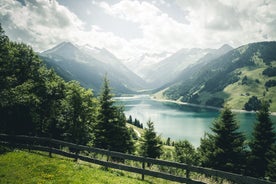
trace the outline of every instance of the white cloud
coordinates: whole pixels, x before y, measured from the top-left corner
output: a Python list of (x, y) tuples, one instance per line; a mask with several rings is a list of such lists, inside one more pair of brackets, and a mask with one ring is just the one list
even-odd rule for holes
[[(3, 26), (10, 23), (10, 28), (14, 30), (9, 30), (6, 32), (13, 31), (14, 35), (10, 35), (13, 37), (20, 37), (23, 41), (32, 45), (35, 49), (42, 50), (47, 48), (51, 45), (56, 44), (60, 40), (64, 40), (71, 39), (75, 37), (74, 33), (82, 29), (83, 23), (78, 19), (76, 15), (72, 14), (68, 9), (60, 5), (54, 1), (51, 4), (47, 1), (42, 0), (29, 2), (30, 1), (26, 1), (26, 7), (17, 1), (11, 1), (7, 0), (1, 3), (1, 23), (3, 20)], [(5, 4), (5, 8), (3, 8), (3, 4)], [(18, 34), (16, 36), (16, 30)]]
[(138, 23), (143, 33), (143, 38), (139, 39), (130, 40), (131, 47), (137, 48), (143, 52), (152, 52), (175, 51), (186, 46), (190, 44), (188, 43), (194, 42), (196, 46), (196, 30), (192, 29), (189, 25), (177, 22), (167, 14), (162, 12), (162, 11), (152, 4), (148, 2), (133, 1), (127, 0), (123, 0), (116, 4), (110, 5), (105, 2), (101, 2), (100, 5), (105, 11), (109, 15), (122, 19), (136, 23)]
[[(265, 1), (243, 0), (244, 1), (236, 0), (231, 0), (227, 1), (221, 0), (206, 0), (208, 1), (194, 0), (186, 1), (178, 0), (177, 3), (183, 10), (188, 11), (187, 19), (189, 20), (191, 26), (197, 27), (197, 29), (201, 31), (200, 39), (203, 47), (210, 46), (216, 47), (224, 43), (230, 43), (235, 47), (252, 42), (267, 40), (275, 40), (276, 38), (275, 30), (276, 24), (276, 1)], [(269, 23), (274, 22), (274, 25)]]
[(127, 45), (125, 40), (115, 36), (112, 32), (106, 32), (96, 25), (92, 25), (90, 29), (85, 31), (83, 22), (73, 13), (65, 7), (54, 1), (48, 2), (50, 1), (40, 0), (30, 2), (26, 0), (26, 6), (22, 5), (20, 2), (16, 1), (5, 0), (0, 3), (0, 21), (8, 34), (14, 41), (22, 41), (29, 44), (37, 51), (42, 51), (50, 48), (63, 41), (70, 41), (79, 44), (89, 44), (93, 46), (104, 47), (116, 51), (116, 48), (121, 48), (125, 45)]
[[(89, 6), (96, 6), (108, 16), (112, 18), (110, 21), (122, 20), (136, 24), (142, 32), (142, 36), (136, 38), (128, 39), (117, 36), (113, 33), (111, 28), (108, 32), (103, 27), (94, 24), (89, 26), (75, 14), (66, 7), (53, 0), (53, 1), (40, 0), (26, 1), (26, 6), (15, 0), (2, 0), (0, 3), (0, 21), (10, 37), (15, 40), (25, 42), (33, 46), (38, 52), (49, 48), (62, 41), (71, 41), (80, 45), (89, 44), (92, 46), (104, 47), (113, 52), (117, 57), (122, 58), (135, 57), (146, 53), (160, 53), (164, 51), (173, 52), (182, 48), (191, 48), (195, 47), (210, 48), (219, 47), (225, 43), (229, 43), (233, 46), (239, 46), (251, 42), (276, 39), (276, 1), (272, 0), (263, 1), (245, 0), (208, 0), (204, 1), (200, 0), (179, 0), (171, 1), (167, 0), (155, 1), (154, 5), (151, 1), (126, 0), (122, 0), (114, 4), (110, 4), (103, 1), (89, 1)], [(165, 4), (177, 6), (180, 10), (182, 9), (185, 20), (176, 20), (169, 15), (158, 8), (158, 4)], [(93, 18), (93, 11), (88, 9), (83, 11)], [(109, 21), (105, 17), (102, 21)]]

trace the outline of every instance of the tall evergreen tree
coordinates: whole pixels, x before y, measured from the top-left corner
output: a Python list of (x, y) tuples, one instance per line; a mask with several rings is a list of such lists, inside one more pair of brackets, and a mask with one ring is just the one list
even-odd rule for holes
[(209, 158), (207, 158), (206, 163), (210, 164), (210, 166), (214, 168), (231, 172), (239, 173), (243, 170), (245, 161), (245, 156), (244, 143), (245, 139), (243, 134), (237, 131), (239, 127), (231, 110), (227, 106), (222, 110), (218, 119), (214, 121), (213, 126), (211, 129), (214, 134), (207, 134), (208, 139), (203, 141), (209, 144), (207, 145), (209, 146), (203, 145), (200, 147), (204, 147), (205, 151), (209, 152)]
[(133, 143), (131, 140), (130, 132), (128, 130), (126, 126), (126, 119), (122, 109), (120, 107), (116, 107), (112, 98), (111, 90), (109, 86), (109, 82), (105, 76), (104, 80), (103, 87), (101, 92), (99, 101), (100, 105), (98, 120), (94, 127), (94, 138), (93, 142), (95, 147), (112, 150), (112, 151), (127, 152), (131, 152), (133, 148)]
[(276, 182), (276, 145), (274, 142), (273, 148), (269, 154), (271, 154), (271, 158), (268, 162), (267, 170), (266, 171), (266, 175), (269, 179), (271, 181)]
[(205, 133), (203, 138), (200, 139), (200, 145), (198, 149), (199, 158), (199, 162), (202, 166), (207, 167), (213, 167), (213, 162), (211, 161), (215, 160), (215, 145), (214, 136), (208, 133)]
[[(249, 145), (251, 149), (251, 152), (249, 160), (249, 174), (256, 177), (265, 177), (266, 172), (268, 171), (268, 167), (269, 163), (273, 161), (275, 154), (273, 150), (273, 144), (275, 147), (276, 136), (276, 132), (275, 134), (273, 124), (270, 118), (269, 108), (269, 104), (267, 102), (263, 101), (261, 107), (261, 108), (257, 113), (257, 117), (258, 121), (255, 126), (254, 129), (253, 133), (253, 137)], [(270, 167), (272, 166), (270, 163)]]
[(161, 156), (162, 152), (162, 148), (160, 136), (157, 136), (155, 131), (153, 122), (149, 120), (147, 123), (148, 128), (145, 128), (145, 132), (143, 133), (141, 141), (140, 154), (141, 156), (153, 158), (158, 158)]

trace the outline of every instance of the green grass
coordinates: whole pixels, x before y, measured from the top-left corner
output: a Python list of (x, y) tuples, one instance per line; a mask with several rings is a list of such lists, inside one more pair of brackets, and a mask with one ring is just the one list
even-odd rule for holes
[[(269, 80), (276, 80), (276, 77), (269, 77), (262, 74), (263, 70), (268, 67), (257, 57), (254, 58), (254, 60), (257, 66), (251, 67), (245, 67), (237, 69), (234, 73), (241, 73), (239, 76), (240, 79), (236, 82), (225, 87), (223, 91), (220, 91), (215, 93), (205, 92), (207, 91), (201, 92), (199, 99), (201, 105), (205, 105), (208, 100), (215, 97), (225, 99), (225, 103), (229, 105), (232, 109), (240, 109), (240, 110), (244, 108), (244, 104), (247, 103), (250, 97), (255, 96), (260, 100), (273, 101), (270, 105), (270, 111), (276, 112), (276, 86), (268, 88), (268, 91), (265, 87), (265, 83)], [(242, 80), (246, 75), (248, 84), (242, 84)], [(276, 62), (272, 62), (271, 65), (275, 66)]]
[[(269, 101), (267, 100), (272, 100), (272, 105), (271, 103), (270, 109), (272, 112), (276, 112), (276, 87), (272, 87), (268, 89), (268, 92), (265, 88), (265, 83), (269, 80), (274, 79), (275, 81), (276, 77), (269, 77), (262, 75), (262, 73), (265, 68), (265, 67), (252, 68), (246, 67), (247, 68), (238, 69), (237, 72), (242, 71), (241, 75), (240, 76), (240, 80), (226, 87), (223, 92), (224, 92), (230, 96), (226, 99), (227, 102), (230, 106), (231, 107), (235, 109), (241, 109), (243, 108), (245, 103), (249, 100), (249, 98), (253, 96), (257, 96), (258, 98), (259, 99)], [(249, 84), (247, 85), (242, 85), (242, 79), (246, 76), (247, 76)], [(260, 82), (256, 82), (257, 79)], [(250, 95), (245, 95), (248, 93)]]
[(49, 184), (54, 183), (90, 183), (97, 184), (122, 183), (127, 184), (138, 183), (149, 183), (149, 181), (144, 181), (137, 179), (141, 176), (136, 175), (136, 179), (135, 177), (126, 176), (123, 172), (112, 170), (108, 171), (104, 171), (101, 167), (82, 162), (78, 163), (74, 162), (72, 159), (68, 159), (63, 157), (55, 156), (53, 158), (49, 158), (46, 153), (32, 153), (16, 150), (18, 151), (8, 152), (4, 154), (0, 154), (0, 183), (3, 184), (13, 183), (11, 184), (35, 183), (40, 184), (45, 183)]
[[(12, 151), (4, 149), (5, 153), (3, 153), (3, 147), (0, 146), (0, 184), (46, 184), (65, 183), (81, 184), (85, 183), (102, 184), (134, 184), (171, 184), (176, 183), (167, 180), (146, 176), (144, 181), (141, 180), (141, 175), (112, 169), (107, 170), (101, 166), (96, 165), (81, 161), (75, 162), (71, 159), (53, 154), (52, 158), (48, 157), (48, 153), (42, 152), (30, 152), (19, 150)], [(204, 175), (192, 174), (192, 178), (208, 183), (230, 184), (228, 181), (224, 180), (215, 181), (214, 178), (206, 178)], [(172, 152), (172, 147), (166, 146), (165, 151)]]
[[(127, 127), (130, 127), (139, 132), (141, 136), (143, 134), (145, 130), (136, 126), (129, 123), (127, 123)], [(142, 125), (145, 126), (147, 125)]]

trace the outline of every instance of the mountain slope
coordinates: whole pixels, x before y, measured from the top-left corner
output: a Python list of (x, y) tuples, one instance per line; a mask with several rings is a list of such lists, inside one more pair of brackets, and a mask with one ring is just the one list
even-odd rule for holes
[(197, 63), (199, 63), (211, 58), (215, 58), (220, 56), (222, 55), (233, 49), (229, 45), (225, 45), (218, 49), (201, 49), (197, 48), (189, 49), (182, 49), (175, 53), (169, 57), (154, 65), (150, 71), (146, 73), (146, 80), (151, 83), (153, 87), (159, 87), (168, 83), (176, 79), (179, 74), (186, 68)]
[(276, 56), (275, 52), (276, 48), (276, 42), (261, 42), (259, 43), (254, 43), (242, 46), (227, 53), (218, 58), (209, 60), (206, 61), (188, 68), (182, 72), (180, 76), (171, 87), (170, 87), (162, 94), (167, 98), (191, 103), (221, 107), (224, 103), (228, 103), (232, 108), (243, 109), (244, 105), (249, 99), (250, 97), (255, 96), (259, 99), (264, 99), (271, 102), (271, 110), (276, 111), (276, 89), (275, 85), (276, 79), (276, 74), (272, 72), (270, 76), (262, 73), (270, 68), (273, 72), (276, 66)]
[(174, 79), (174, 77), (178, 75), (180, 71), (181, 71), (186, 67), (189, 65), (194, 63), (206, 54), (207, 54), (209, 50), (207, 49), (199, 49), (196, 48), (192, 49), (182, 49), (178, 51), (170, 56), (152, 66), (150, 70), (145, 74), (145, 78), (147, 82), (151, 83), (153, 87), (159, 87), (169, 82)]
[(100, 89), (102, 81), (104, 75), (107, 74), (108, 79), (110, 80), (111, 86), (116, 94), (125, 93), (132, 93), (136, 90), (142, 89), (145, 85), (145, 82), (139, 77), (131, 71), (118, 60), (115, 56), (105, 49), (82, 47), (77, 47), (69, 42), (63, 42), (55, 47), (44, 52), (40, 54), (40, 55), (48, 67), (54, 68), (56, 72), (66, 80), (76, 80), (80, 82), (80, 84), (87, 88), (91, 88), (97, 93)]
[(171, 55), (173, 53), (165, 52), (163, 52), (159, 53), (145, 53), (137, 57), (132, 57), (122, 61), (134, 72), (141, 77), (146, 80), (147, 79), (145, 75), (149, 72), (152, 71), (153, 66), (157, 63), (163, 60)]

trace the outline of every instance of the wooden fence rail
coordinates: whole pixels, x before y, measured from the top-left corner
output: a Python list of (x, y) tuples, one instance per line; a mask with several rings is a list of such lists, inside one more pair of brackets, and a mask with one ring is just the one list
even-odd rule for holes
[[(161, 178), (168, 180), (173, 181), (190, 184), (203, 184), (203, 182), (190, 179), (188, 173), (193, 172), (203, 174), (208, 176), (212, 176), (221, 178), (229, 180), (239, 184), (271, 184), (274, 182), (271, 182), (251, 177), (212, 169), (188, 165), (186, 164), (167, 161), (137, 156), (111, 151), (96, 148), (85, 146), (75, 144), (59, 140), (42, 137), (35, 137), (20, 135), (12, 135), (0, 134), (0, 143), (31, 150), (36, 150), (49, 152), (50, 157), (52, 153), (61, 155), (67, 157), (78, 159), (88, 162), (100, 165), (107, 167), (126, 171), (141, 174), (143, 180), (145, 175)], [(142, 167), (140, 168), (120, 163), (110, 161), (106, 161), (79, 154), (82, 150), (91, 153), (105, 155), (108, 157), (117, 158), (121, 159), (126, 160), (134, 161), (142, 163)], [(150, 170), (145, 168), (145, 163), (153, 164), (163, 166), (185, 170), (186, 172), (186, 177), (178, 176), (167, 173)], [(69, 151), (65, 151), (59, 148), (63, 148), (65, 147), (76, 150), (75, 153)]]

